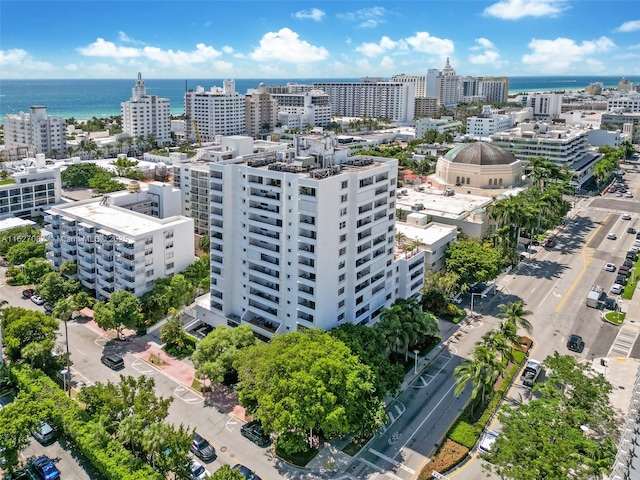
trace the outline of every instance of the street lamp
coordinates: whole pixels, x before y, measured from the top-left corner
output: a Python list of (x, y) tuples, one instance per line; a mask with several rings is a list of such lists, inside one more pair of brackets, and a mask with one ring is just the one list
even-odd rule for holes
[(487, 296), (481, 293), (471, 293), (471, 300), (470, 309), (472, 317), (474, 314), (474, 297), (477, 296), (481, 296), (479, 297), (484, 298)]
[(417, 374), (417, 363), (419, 350), (415, 349), (417, 350), (413, 350), (415, 358), (414, 356), (415, 361), (414, 366), (414, 374)]

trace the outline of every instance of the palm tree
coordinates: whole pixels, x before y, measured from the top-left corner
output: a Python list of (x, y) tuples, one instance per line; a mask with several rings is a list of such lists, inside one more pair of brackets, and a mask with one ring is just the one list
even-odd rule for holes
[(475, 400), (480, 393), (481, 395), (481, 403), (484, 403), (486, 391), (493, 386), (501, 371), (500, 361), (497, 361), (497, 353), (486, 347), (478, 345), (474, 350), (472, 359), (466, 359), (462, 364), (455, 368), (454, 374), (457, 384), (454, 390), (454, 395), (459, 395), (464, 389), (467, 384), (471, 382), (473, 388), (471, 398)]
[(505, 319), (507, 323), (510, 323), (516, 327), (524, 328), (528, 333), (532, 333), (533, 326), (525, 317), (533, 314), (533, 312), (524, 308), (526, 304), (523, 300), (519, 300), (506, 304), (501, 304), (497, 307), (503, 311), (496, 316), (499, 318)]
[(380, 315), (380, 319), (377, 325), (383, 335), (387, 344), (388, 351), (396, 351), (401, 342), (402, 328), (402, 306), (395, 304), (388, 308), (382, 308)]
[(499, 354), (502, 361), (513, 361), (513, 355), (512, 351), (514, 346), (519, 344), (520, 338), (516, 333), (515, 327), (506, 321), (501, 323), (499, 328), (490, 330), (482, 337), (483, 341), (482, 344), (488, 348), (494, 350)]
[(156, 455), (162, 451), (166, 441), (167, 425), (163, 423), (152, 423), (147, 429), (142, 432), (142, 446), (147, 456), (151, 458), (153, 468), (155, 468)]
[(131, 452), (135, 452), (135, 448), (136, 442), (139, 438), (144, 426), (139, 418), (135, 414), (124, 417), (118, 424), (116, 436), (121, 440), (123, 444), (129, 444)]

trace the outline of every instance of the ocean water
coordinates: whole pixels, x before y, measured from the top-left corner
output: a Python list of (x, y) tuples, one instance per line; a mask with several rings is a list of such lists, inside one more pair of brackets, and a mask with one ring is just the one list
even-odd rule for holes
[[(120, 114), (120, 103), (129, 100), (136, 78), (131, 79), (89, 80), (0, 80), (0, 123), (7, 113), (28, 112), (31, 106), (46, 105), (48, 114), (65, 118), (88, 119), (93, 117), (102, 118)], [(522, 77), (510, 77), (509, 93), (568, 90), (579, 90), (591, 83), (600, 82), (606, 87), (616, 87), (621, 78), (620, 76), (524, 76)], [(177, 115), (184, 113), (183, 101), (185, 89), (192, 89), (198, 86), (208, 89), (213, 86), (222, 86), (224, 79), (144, 79), (147, 93), (170, 99), (171, 113)], [(249, 89), (255, 88), (261, 83), (268, 85), (284, 85), (289, 82), (308, 84), (318, 81), (358, 81), (358, 78), (344, 79), (340, 78), (330, 79), (235, 79), (237, 91), (243, 94)], [(640, 83), (640, 77), (626, 77), (632, 83)]]

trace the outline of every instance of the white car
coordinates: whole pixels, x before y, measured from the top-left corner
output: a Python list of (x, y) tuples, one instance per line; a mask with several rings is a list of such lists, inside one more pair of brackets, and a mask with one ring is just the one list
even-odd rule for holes
[(634, 242), (634, 245), (632, 246), (639, 247), (640, 247), (640, 239), (636, 239)]
[(606, 263), (603, 270), (611, 272), (615, 272), (617, 268), (615, 264), (611, 263)]
[(614, 233), (608, 233), (607, 235), (607, 239), (616, 240), (617, 238), (616, 234)]
[(203, 480), (209, 478), (209, 472), (205, 469), (201, 463), (194, 459), (192, 459), (190, 464), (191, 476), (190, 478), (193, 480)]
[(631, 215), (627, 213), (626, 213), (622, 215), (622, 219), (625, 220), (631, 220)]
[(626, 192), (625, 195), (626, 198), (633, 198), (633, 196), (631, 192)]
[(477, 450), (481, 453), (487, 454), (490, 453), (497, 439), (498, 439), (499, 433), (493, 430), (489, 430), (484, 433), (481, 439), (480, 443)]
[(30, 299), (31, 299), (31, 301), (37, 305), (43, 305), (45, 302), (41, 297), (37, 295), (33, 295)]
[(616, 295), (621, 294), (624, 287), (623, 285), (619, 284), (615, 283), (617, 284), (613, 284), (610, 290), (611, 293)]

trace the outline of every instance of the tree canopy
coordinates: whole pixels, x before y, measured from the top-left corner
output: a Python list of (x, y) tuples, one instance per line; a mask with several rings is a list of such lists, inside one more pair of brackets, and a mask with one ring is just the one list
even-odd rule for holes
[(137, 297), (125, 290), (120, 290), (113, 293), (110, 297), (108, 303), (98, 302), (94, 305), (94, 318), (99, 327), (104, 330), (115, 329), (120, 337), (124, 328), (138, 330), (144, 326), (144, 317), (140, 311), (140, 303)]
[(46, 255), (46, 245), (44, 242), (24, 241), (9, 248), (6, 254), (6, 258), (9, 263), (16, 265), (24, 264), (28, 260), (32, 258), (40, 258), (44, 259)]
[(41, 234), (40, 231), (37, 227), (25, 225), (25, 226), (16, 227), (0, 232), (0, 255), (6, 255), (10, 248), (13, 246), (26, 241), (35, 242), (39, 242)]
[(3, 309), (2, 322), (3, 341), (5, 345), (7, 356), (13, 361), (23, 358), (23, 350), (31, 344), (44, 346), (50, 355), (56, 337), (58, 326), (58, 321), (38, 311), (30, 310), (20, 307), (7, 307)]
[(289, 452), (305, 451), (311, 432), (321, 432), (325, 438), (333, 438), (355, 432), (365, 435), (377, 431), (387, 416), (379, 398), (371, 394), (375, 386), (371, 369), (352, 354), (347, 346), (329, 334), (314, 328), (275, 336), (269, 344), (255, 345), (242, 350), (237, 361), (239, 380), (237, 389), (241, 403), (261, 421), (266, 432), (282, 435), (286, 442), (278, 441), (278, 447)]
[(499, 416), (503, 429), (489, 456), (492, 465), (486, 467), (504, 479), (532, 480), (543, 479), (554, 480), (600, 478), (601, 474), (610, 472), (615, 457), (618, 429), (609, 397), (612, 387), (604, 377), (597, 375), (587, 364), (579, 363), (574, 356), (562, 356), (555, 352), (553, 356), (546, 359), (544, 364), (547, 374), (547, 380), (534, 385), (535, 394), (531, 401), (516, 408), (506, 407)]
[(504, 259), (501, 253), (490, 245), (473, 241), (462, 241), (451, 244), (447, 250), (445, 262), (448, 271), (456, 275), (459, 279), (460, 283), (468, 285), (473, 283), (490, 281), (497, 277), (500, 273), (504, 264)]
[(43, 277), (36, 287), (36, 292), (44, 301), (53, 305), (59, 300), (74, 294), (80, 291), (81, 287), (78, 281), (71, 279), (65, 280), (58, 272), (50, 272)]

